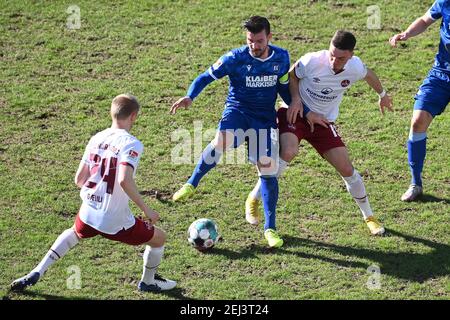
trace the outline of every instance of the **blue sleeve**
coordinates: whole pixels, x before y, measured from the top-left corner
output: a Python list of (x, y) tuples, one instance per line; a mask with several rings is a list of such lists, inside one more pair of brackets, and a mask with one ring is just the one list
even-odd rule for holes
[(284, 102), (288, 105), (290, 105), (291, 101), (291, 96), (289, 90), (289, 83), (282, 83), (278, 82), (277, 87), (278, 85), (278, 93)]
[(206, 71), (205, 72), (201, 74), (193, 81), (188, 90), (187, 95), (188, 96), (193, 100), (195, 99), (206, 86), (215, 80), (209, 73), (210, 72)]
[(442, 17), (442, 8), (445, 0), (439, 0), (435, 1), (431, 8), (430, 8), (428, 12), (432, 19), (436, 20)]
[(230, 74), (233, 69), (234, 64), (235, 60), (235, 55), (233, 51), (231, 51), (219, 58), (208, 70), (210, 76), (217, 80), (221, 78)]
[(289, 90), (289, 76), (290, 58), (288, 53), (286, 52), (284, 57), (283, 66), (281, 70), (281, 75), (278, 79), (277, 88), (278, 93), (284, 102), (288, 105), (290, 105), (291, 101), (291, 96)]

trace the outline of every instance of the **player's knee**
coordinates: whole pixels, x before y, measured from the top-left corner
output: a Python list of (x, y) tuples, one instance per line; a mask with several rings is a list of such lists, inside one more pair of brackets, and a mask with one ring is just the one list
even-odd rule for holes
[(164, 245), (166, 241), (166, 236), (167, 238), (165, 231), (162, 230), (156, 227), (155, 226), (154, 233), (154, 234), (152, 238), (147, 244), (151, 246), (152, 247), (160, 247)]
[(425, 125), (423, 120), (419, 118), (413, 118), (411, 124), (411, 128), (413, 132), (424, 132), (426, 129)]
[(426, 132), (428, 126), (432, 119), (432, 116), (425, 113), (418, 113), (420, 114), (415, 114), (411, 120), (411, 128), (413, 132)]
[(298, 153), (298, 149), (296, 148), (292, 148), (288, 147), (281, 150), (280, 156), (283, 160), (287, 162), (291, 162), (296, 156)]
[(211, 143), (217, 151), (221, 151), (221, 152), (225, 151), (231, 147), (234, 141), (234, 137), (233, 134), (229, 133), (225, 133), (219, 132)]

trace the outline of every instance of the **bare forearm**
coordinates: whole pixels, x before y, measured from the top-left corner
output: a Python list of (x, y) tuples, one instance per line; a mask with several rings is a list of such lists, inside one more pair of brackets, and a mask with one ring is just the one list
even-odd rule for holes
[(426, 16), (422, 16), (414, 21), (404, 32), (407, 38), (410, 38), (418, 35), (425, 31), (433, 22), (433, 20)]
[(145, 204), (141, 196), (133, 179), (131, 177), (120, 182), (120, 185), (125, 192), (128, 196), (143, 212), (147, 212), (147, 210), (149, 210), (148, 206)]
[(289, 85), (289, 89), (291, 96), (292, 101), (298, 101), (300, 100), (299, 85), (299, 80), (295, 74), (294, 75), (294, 71), (292, 71), (290, 72)]
[(365, 80), (371, 88), (372, 88), (378, 93), (376, 94), (381, 94), (383, 91), (383, 87), (379, 79), (375, 73), (372, 70), (368, 69), (366, 77), (364, 78)]

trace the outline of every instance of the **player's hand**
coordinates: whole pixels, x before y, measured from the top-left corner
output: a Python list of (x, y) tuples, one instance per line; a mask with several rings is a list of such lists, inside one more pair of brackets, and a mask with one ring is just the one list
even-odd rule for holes
[(287, 120), (288, 123), (291, 124), (295, 123), (298, 115), (302, 118), (303, 118), (303, 105), (301, 101), (302, 100), (293, 100), (289, 106), (286, 114)]
[(392, 99), (387, 93), (384, 97), (379, 99), (379, 104), (380, 112), (384, 115), (386, 107), (389, 111), (393, 112), (393, 104)]
[(160, 218), (160, 216), (156, 211), (149, 209), (145, 211), (144, 212), (144, 213), (146, 217), (149, 221), (151, 224), (155, 224)]
[(189, 108), (189, 106), (191, 106), (193, 101), (192, 100), (190, 97), (186, 96), (185, 96), (176, 101), (172, 106), (170, 110), (170, 114), (175, 114), (177, 109), (180, 108)]
[(397, 42), (401, 41), (405, 41), (409, 38), (406, 32), (402, 32), (404, 33), (397, 34), (390, 38), (389, 41), (389, 42), (392, 47), (396, 47), (397, 43)]
[(311, 111), (307, 113), (306, 118), (311, 128), (311, 133), (314, 132), (314, 125), (317, 124), (327, 128), (330, 123), (324, 116), (318, 113)]

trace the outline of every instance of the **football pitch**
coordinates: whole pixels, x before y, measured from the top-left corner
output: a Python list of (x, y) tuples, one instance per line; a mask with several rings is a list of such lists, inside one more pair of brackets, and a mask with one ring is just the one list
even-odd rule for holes
[[(136, 287), (141, 275), (143, 246), (132, 247), (98, 237), (85, 240), (49, 269), (41, 281), (21, 294), (8, 293), (9, 299), (288, 299), (450, 299), (450, 114), (448, 110), (434, 120), (428, 132), (427, 153), (424, 171), (424, 197), (416, 203), (401, 202), (400, 197), (410, 183), (406, 144), (415, 93), (432, 66), (439, 42), (439, 23), (435, 23), (424, 33), (392, 49), (388, 43), (389, 37), (402, 31), (431, 6), (432, 1), (298, 1), (290, 0), (268, 1), (87, 1), (66, 2), (2, 1), (0, 7), (0, 291), (4, 297), (11, 281), (29, 272), (42, 258), (60, 233), (71, 226), (81, 202), (73, 178), (89, 137), (110, 125), (109, 109), (113, 96), (127, 92), (136, 95), (143, 106), (141, 114), (131, 133), (143, 142), (145, 148), (137, 174), (137, 184), (148, 205), (161, 214), (160, 225), (169, 235), (159, 273), (179, 282), (176, 289), (163, 294), (141, 293)], [(241, 27), (242, 21), (255, 14), (266, 16), (272, 24), (273, 44), (289, 49), (292, 63), (305, 53), (326, 49), (335, 31), (341, 28), (353, 32), (358, 40), (355, 52), (379, 77), (394, 100), (395, 112), (381, 115), (378, 108), (378, 96), (361, 80), (347, 92), (341, 105), (337, 126), (348, 148), (354, 165), (363, 177), (374, 213), (386, 226), (386, 237), (372, 237), (341, 178), (307, 143), (303, 142), (299, 154), (279, 182), (280, 195), (277, 210), (277, 227), (286, 244), (280, 249), (267, 249), (262, 226), (249, 226), (244, 217), (244, 201), (258, 179), (255, 168), (247, 163), (222, 163), (204, 177), (193, 198), (183, 203), (172, 203), (171, 196), (189, 177), (201, 151), (209, 142), (221, 116), (228, 86), (227, 79), (216, 81), (206, 88), (189, 109), (169, 115), (170, 105), (185, 94), (192, 80), (229, 50), (245, 44), (245, 33)], [(199, 218), (210, 218), (217, 222), (222, 239), (208, 254), (193, 250), (187, 240), (187, 230), (192, 221)], [(173, 161), (180, 146), (184, 147), (186, 161)]]

